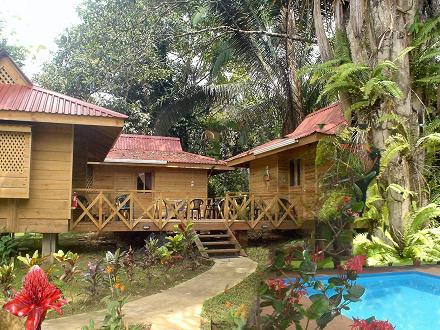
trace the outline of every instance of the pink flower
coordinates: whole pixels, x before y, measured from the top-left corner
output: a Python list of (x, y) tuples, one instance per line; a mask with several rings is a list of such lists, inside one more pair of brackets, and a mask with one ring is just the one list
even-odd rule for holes
[(363, 255), (358, 255), (347, 261), (344, 267), (345, 270), (352, 271), (357, 273), (361, 273), (363, 270), (363, 266), (367, 264), (366, 263), (367, 257)]
[(24, 278), (22, 290), (16, 294), (14, 298), (5, 304), (2, 308), (14, 315), (21, 317), (27, 317), (26, 326), (26, 330), (41, 330), (41, 325), (46, 316), (47, 311), (51, 309), (55, 310), (60, 316), (62, 313), (61, 307), (68, 302), (63, 299), (61, 291), (51, 283), (49, 282), (47, 277), (43, 270), (38, 266), (36, 265), (32, 267)]
[(387, 321), (375, 320), (368, 321), (366, 320), (354, 319), (354, 323), (351, 327), (352, 330), (394, 330), (394, 326)]

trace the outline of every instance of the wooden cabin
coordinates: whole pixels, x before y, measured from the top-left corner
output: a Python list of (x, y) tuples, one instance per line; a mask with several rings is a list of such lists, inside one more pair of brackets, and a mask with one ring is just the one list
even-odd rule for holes
[(334, 104), (309, 114), (293, 132), (281, 138), (273, 140), (242, 153), (227, 159), (227, 165), (234, 167), (244, 167), (249, 169), (249, 196), (264, 210), (266, 205), (272, 205), (272, 212), (267, 212), (266, 217), (273, 217), (273, 210), (280, 209), (286, 213), (289, 208), (300, 227), (312, 227), (312, 222), (315, 218), (319, 196), (318, 181), (322, 169), (315, 166), (316, 147), (318, 142), (322, 137), (334, 134), (347, 124), (339, 104)]
[[(153, 223), (146, 225), (152, 230), (161, 230), (160, 226), (156, 228), (154, 219), (162, 217), (171, 219), (180, 216), (191, 217), (191, 213), (197, 218), (205, 217), (206, 209), (212, 201), (208, 197), (208, 177), (221, 171), (233, 170), (224, 161), (184, 151), (179, 138), (171, 137), (121, 134), (103, 162), (88, 162), (87, 179), (81, 185), (75, 186), (73, 190), (81, 204), (73, 219), (73, 225), (72, 229), (77, 230), (107, 230), (115, 231), (142, 230), (145, 220), (150, 219)], [(103, 198), (105, 203), (96, 203), (90, 209), (90, 214), (83, 213), (87, 206)], [(121, 218), (121, 222), (113, 222), (109, 225), (107, 220), (112, 213), (115, 218)], [(116, 210), (121, 205), (120, 212), (113, 212), (112, 207)], [(101, 223), (98, 216), (101, 212)], [(95, 218), (99, 219), (94, 223)]]
[[(89, 161), (103, 161), (123, 128), (125, 115), (58, 93), (34, 85), (14, 63), (6, 53), (2, 52), (0, 56), (0, 232), (21, 232), (58, 233), (68, 231), (71, 217), (71, 203), (72, 187), (83, 181)], [(44, 235), (44, 241), (53, 244), (53, 235)]]
[[(213, 246), (209, 253), (240, 252), (240, 247), (232, 231), (246, 232), (252, 229), (291, 229), (304, 228), (314, 217), (314, 209), (318, 195), (318, 179), (320, 170), (315, 165), (316, 144), (321, 137), (335, 133), (346, 122), (338, 105), (332, 105), (309, 115), (294, 132), (223, 161), (183, 151), (179, 138), (121, 134), (126, 116), (90, 103), (34, 85), (5, 53), (0, 53), (0, 232), (43, 232), (43, 253), (55, 250), (57, 233), (72, 231), (164, 231), (173, 230), (176, 224), (194, 221), (194, 229), (208, 242), (199, 242), (200, 248)], [(247, 167), (250, 173), (250, 192), (231, 193), (215, 199), (207, 197), (208, 176), (229, 170), (233, 167)], [(208, 231), (216, 234), (202, 234)]]

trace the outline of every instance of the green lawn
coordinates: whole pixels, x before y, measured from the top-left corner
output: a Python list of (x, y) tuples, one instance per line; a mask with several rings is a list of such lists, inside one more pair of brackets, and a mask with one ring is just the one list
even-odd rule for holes
[(253, 307), (256, 295), (264, 275), (264, 270), (266, 269), (269, 258), (270, 249), (267, 247), (250, 247), (245, 249), (248, 256), (250, 258), (258, 263), (257, 271), (249, 276), (240, 283), (221, 294), (209, 299), (204, 302), (202, 313), (202, 318), (204, 321), (203, 329), (211, 329), (211, 324), (216, 326), (216, 329), (231, 329), (233, 325), (232, 319), (229, 316), (230, 311), (237, 308), (241, 305), (245, 305), (247, 310)]

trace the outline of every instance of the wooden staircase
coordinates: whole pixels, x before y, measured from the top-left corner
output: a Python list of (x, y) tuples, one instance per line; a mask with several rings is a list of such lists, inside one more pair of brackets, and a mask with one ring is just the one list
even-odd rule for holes
[(223, 230), (201, 231), (197, 231), (198, 238), (196, 241), (197, 246), (202, 254), (202, 255), (206, 257), (237, 256), (246, 256), (246, 254), (239, 243), (232, 231), (228, 228)]

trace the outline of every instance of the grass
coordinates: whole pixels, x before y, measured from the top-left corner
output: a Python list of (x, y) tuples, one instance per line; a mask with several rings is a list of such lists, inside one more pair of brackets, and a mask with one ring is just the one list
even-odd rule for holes
[[(109, 236), (96, 236), (89, 234), (75, 234), (69, 233), (60, 235), (60, 249), (66, 252), (68, 250), (79, 254), (80, 258), (77, 264), (79, 272), (68, 284), (57, 279), (64, 273), (59, 264), (51, 274), (51, 281), (62, 290), (64, 297), (70, 302), (63, 309), (63, 315), (69, 315), (107, 308), (102, 298), (110, 294), (110, 290), (105, 284), (101, 287), (99, 296), (92, 300), (87, 297), (85, 289), (87, 285), (84, 275), (87, 269), (87, 263), (91, 260), (99, 260), (105, 257), (106, 250), (114, 252), (116, 248), (114, 242)], [(148, 273), (139, 266), (135, 267), (133, 280), (129, 280), (125, 271), (121, 271), (119, 280), (125, 287), (130, 296), (130, 300), (160, 292), (192, 278), (202, 273), (210, 268), (212, 264), (205, 263), (193, 269), (193, 265), (187, 260), (182, 260), (170, 266), (159, 264), (148, 268)], [(21, 254), (27, 253), (32, 254), (38, 246), (37, 244), (41, 239), (40, 235), (27, 236), (20, 245)], [(18, 291), (21, 287), (21, 282), (28, 269), (21, 261), (16, 260), (16, 276), (13, 283), (13, 288)], [(50, 311), (47, 318), (54, 318), (58, 315)], [(0, 304), (6, 299), (0, 292)], [(134, 253), (139, 260), (141, 251)]]
[(245, 249), (248, 256), (250, 258), (258, 263), (257, 270), (235, 286), (226, 290), (225, 292), (209, 299), (203, 303), (202, 318), (205, 322), (205, 325), (201, 328), (211, 329), (209, 324), (215, 325), (217, 329), (232, 329), (234, 324), (232, 319), (230, 316), (230, 311), (235, 309), (242, 305), (248, 310), (253, 307), (257, 293), (264, 275), (264, 271), (269, 260), (270, 250), (268, 246), (264, 247), (250, 247)]

